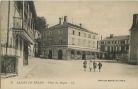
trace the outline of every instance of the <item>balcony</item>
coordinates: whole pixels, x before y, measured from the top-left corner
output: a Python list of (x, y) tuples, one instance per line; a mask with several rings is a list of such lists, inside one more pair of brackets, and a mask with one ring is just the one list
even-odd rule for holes
[(13, 17), (13, 31), (16, 35), (17, 34), (21, 36), (26, 40), (32, 44), (34, 43), (34, 31), (31, 27), (30, 24), (24, 21), (22, 21), (22, 18), (18, 17)]

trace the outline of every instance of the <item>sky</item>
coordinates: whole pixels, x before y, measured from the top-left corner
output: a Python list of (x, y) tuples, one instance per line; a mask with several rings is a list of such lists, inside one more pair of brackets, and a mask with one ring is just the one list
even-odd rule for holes
[(137, 13), (138, 15), (138, 1), (82, 1), (76, 0), (78, 1), (35, 1), (35, 4), (37, 15), (45, 17), (49, 26), (52, 26), (59, 23), (59, 17), (67, 16), (69, 22), (78, 25), (81, 23), (83, 27), (91, 31), (98, 33), (99, 35), (103, 35), (103, 37), (109, 36), (110, 34), (119, 35), (127, 35), (129, 34), (129, 30), (131, 27), (133, 18), (133, 14)]

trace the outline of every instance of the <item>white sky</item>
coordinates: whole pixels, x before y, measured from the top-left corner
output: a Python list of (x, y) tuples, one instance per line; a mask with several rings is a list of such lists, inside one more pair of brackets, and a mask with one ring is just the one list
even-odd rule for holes
[(73, 24), (78, 24), (82, 23), (82, 26), (85, 28), (94, 32), (96, 32), (100, 35), (107, 36), (110, 34), (119, 35), (125, 35), (129, 34), (129, 30), (132, 24), (133, 15), (134, 13), (138, 13), (138, 1), (132, 1), (134, 2), (128, 1), (35, 1), (35, 5), (37, 14), (39, 16), (43, 16), (47, 19), (47, 23), (51, 26), (57, 24), (59, 21), (58, 17), (68, 16), (68, 21), (75, 23)]

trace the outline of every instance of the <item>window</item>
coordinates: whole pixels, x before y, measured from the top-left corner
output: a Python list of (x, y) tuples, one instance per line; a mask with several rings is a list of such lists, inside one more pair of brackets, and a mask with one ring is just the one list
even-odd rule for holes
[(59, 40), (59, 44), (61, 44), (62, 46), (63, 42), (62, 40), (61, 40)]
[(81, 54), (80, 51), (77, 51), (77, 55), (80, 55)]
[(73, 50), (71, 50), (71, 54), (75, 54), (75, 51)]
[(91, 41), (88, 42), (88, 47), (92, 46), (91, 45)]
[(49, 35), (52, 35), (52, 31), (49, 31)]
[(115, 40), (115, 45), (117, 43)]
[(89, 33), (88, 38), (91, 38), (91, 34), (90, 35)]
[(93, 35), (93, 39), (95, 39), (95, 35)]
[(95, 41), (93, 41), (93, 48), (95, 48)]
[(78, 39), (78, 45), (80, 45), (80, 39)]
[(75, 32), (74, 29), (72, 34), (75, 35)]
[(80, 36), (80, 31), (78, 35)]
[(61, 35), (59, 34), (63, 34), (63, 30), (58, 30), (58, 34)]
[(76, 39), (72, 38), (72, 45), (75, 45), (75, 40)]
[(86, 37), (86, 33), (84, 33), (84, 37)]

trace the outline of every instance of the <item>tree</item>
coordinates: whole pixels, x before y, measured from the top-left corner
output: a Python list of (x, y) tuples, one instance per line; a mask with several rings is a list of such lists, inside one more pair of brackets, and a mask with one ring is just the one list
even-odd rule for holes
[(35, 24), (35, 29), (39, 31), (44, 30), (46, 27), (46, 19), (43, 17), (36, 17)]

